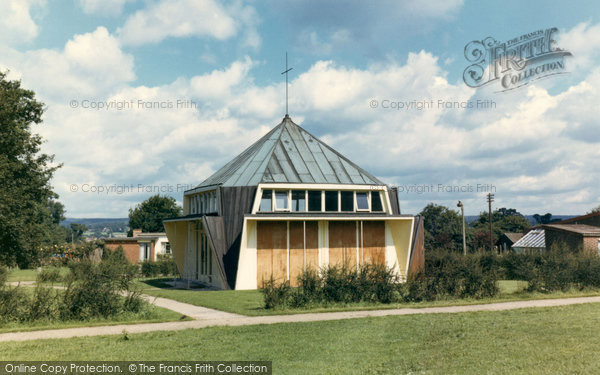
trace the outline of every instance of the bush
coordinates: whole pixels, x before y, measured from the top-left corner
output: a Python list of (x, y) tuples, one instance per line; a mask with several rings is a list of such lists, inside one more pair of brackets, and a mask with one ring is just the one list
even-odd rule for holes
[(26, 317), (27, 321), (46, 320), (51, 320), (58, 319), (60, 315), (60, 306), (61, 308), (60, 293), (57, 289), (40, 286), (36, 286), (33, 293), (33, 296), (30, 302)]
[(271, 278), (268, 280), (264, 280), (262, 292), (264, 297), (265, 309), (272, 309), (278, 307), (282, 308), (289, 306), (292, 299), (292, 290), (288, 282), (286, 281), (278, 284), (271, 275)]
[(8, 268), (4, 266), (0, 265), (0, 287), (4, 286), (4, 285), (8, 278)]
[(158, 254), (158, 261), (145, 261), (141, 263), (141, 272), (142, 276), (147, 277), (168, 276), (174, 275), (175, 271), (175, 263), (172, 258), (171, 254)]
[(141, 272), (142, 276), (147, 277), (155, 277), (159, 275), (160, 273), (160, 267), (158, 263), (153, 261), (143, 261), (141, 264)]
[(54, 266), (48, 266), (42, 268), (38, 273), (36, 279), (38, 283), (43, 282), (58, 282), (62, 281), (61, 268)]
[(0, 321), (5, 322), (16, 322), (23, 321), (28, 314), (29, 299), (27, 294), (19, 287), (12, 288), (5, 286), (0, 289)]
[(371, 302), (376, 303), (389, 303), (399, 301), (401, 296), (398, 289), (401, 284), (392, 269), (388, 269), (383, 265), (369, 265), (361, 266), (358, 271), (353, 267), (344, 265), (323, 268), (320, 273), (312, 269), (305, 270), (298, 278), (298, 288), (291, 288), (288, 282), (278, 283), (272, 278), (264, 282), (262, 291), (265, 303), (265, 308), (301, 307), (313, 304), (346, 303)]
[(469, 254), (465, 256), (456, 252), (438, 251), (427, 252), (424, 272), (410, 282), (423, 284), (417, 286), (411, 285), (409, 289), (416, 293), (410, 296), (421, 300), (431, 300), (445, 297), (470, 298), (483, 298), (496, 296), (499, 291), (497, 286), (499, 262), (495, 254)]
[[(64, 279), (66, 287), (64, 291), (38, 284), (35, 288), (10, 287), (0, 282), (0, 322), (17, 322), (47, 320), (83, 320), (99, 317), (106, 318), (123, 313), (145, 313), (148, 305), (141, 295), (140, 291), (132, 289), (132, 282), (137, 273), (138, 267), (127, 262), (122, 251), (108, 252), (102, 261), (97, 264), (86, 258), (79, 261), (73, 261), (69, 263), (69, 273)], [(56, 267), (48, 267), (42, 269), (38, 275), (38, 281), (55, 281), (60, 280), (60, 269)], [(6, 279), (6, 271), (0, 266), (0, 281)]]
[(262, 291), (265, 303), (265, 308), (302, 307), (313, 304), (382, 303), (414, 302), (444, 298), (483, 298), (496, 296), (499, 291), (497, 286), (499, 262), (497, 255), (483, 254), (471, 254), (466, 256), (446, 251), (427, 252), (425, 271), (403, 283), (393, 269), (377, 264), (366, 264), (356, 269), (347, 265), (323, 268), (320, 272), (308, 269), (298, 277), (298, 288), (291, 288), (287, 282), (278, 284), (272, 279), (265, 282)]

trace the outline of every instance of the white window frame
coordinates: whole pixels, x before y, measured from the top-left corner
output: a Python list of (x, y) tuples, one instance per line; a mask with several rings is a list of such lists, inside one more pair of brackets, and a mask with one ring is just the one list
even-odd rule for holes
[[(291, 189), (287, 189), (289, 190), (272, 190), (273, 196), (272, 202), (273, 208), (273, 212), (290, 212), (291, 210)], [(287, 200), (287, 208), (278, 208), (277, 206), (276, 199), (278, 191), (280, 193), (288, 193), (286, 194)]]
[[(355, 191), (354, 193), (354, 197), (355, 211), (358, 212), (371, 212), (371, 192), (369, 191)], [(359, 192), (361, 194), (366, 194), (367, 198), (367, 209), (359, 209), (358, 206), (358, 196)]]

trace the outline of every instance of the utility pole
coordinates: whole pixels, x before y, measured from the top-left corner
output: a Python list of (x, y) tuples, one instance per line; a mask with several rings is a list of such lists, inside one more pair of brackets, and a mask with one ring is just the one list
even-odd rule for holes
[(463, 254), (465, 257), (467, 253), (466, 242), (465, 222), (464, 213), (464, 206), (462, 202), (460, 201), (459, 200), (457, 206), (461, 208), (462, 225), (462, 229), (463, 249)]
[(489, 192), (487, 197), (489, 208), (488, 214), (489, 212), (489, 221), (490, 241), (490, 251), (493, 251), (494, 247), (493, 242), (493, 233), (492, 212), (492, 203), (494, 200), (494, 195), (490, 193)]

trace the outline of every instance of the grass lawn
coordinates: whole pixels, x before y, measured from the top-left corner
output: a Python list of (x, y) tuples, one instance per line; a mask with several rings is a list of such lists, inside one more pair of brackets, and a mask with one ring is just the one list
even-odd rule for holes
[(296, 323), (234, 327), (217, 327), (176, 332), (158, 332), (142, 334), (130, 334), (127, 341), (121, 336), (112, 336), (0, 343), (0, 358), (7, 360), (208, 360), (272, 360), (275, 374), (403, 374), (407, 373), (470, 374), (492, 373), (497, 374), (525, 373), (530, 374), (597, 373), (600, 366), (600, 304), (585, 304), (552, 308), (524, 309), (510, 311), (400, 316), (305, 323)]
[[(7, 281), (9, 282), (26, 281), (35, 281), (37, 277), (37, 269), (24, 269), (22, 270), (17, 268), (9, 269)], [(61, 267), (61, 275), (64, 276), (68, 274), (69, 268), (65, 267)]]
[[(126, 324), (147, 323), (173, 321), (183, 320), (181, 314), (161, 307), (152, 306), (147, 313), (139, 314), (128, 313), (118, 315), (110, 319), (98, 318), (81, 321), (39, 321), (24, 323), (6, 322), (8, 323), (0, 323), (0, 333), (12, 332), (29, 331), (52, 329), (58, 329), (78, 327), (104, 326), (111, 325)], [(189, 318), (184, 319), (189, 321)]]
[(208, 291), (194, 290), (164, 289), (163, 281), (168, 279), (146, 279), (138, 282), (144, 289), (144, 294), (171, 299), (186, 303), (249, 316), (292, 314), (302, 313), (382, 309), (389, 309), (409, 307), (414, 308), (437, 306), (462, 305), (501, 302), (532, 299), (545, 299), (600, 295), (600, 290), (582, 291), (575, 290), (571, 292), (546, 294), (540, 293), (529, 293), (522, 291), (527, 285), (525, 281), (509, 280), (503, 280), (499, 282), (500, 294), (497, 298), (478, 299), (451, 299), (428, 302), (397, 304), (371, 304), (361, 303), (344, 305), (336, 304), (325, 307), (321, 306), (302, 309), (276, 309), (270, 310), (264, 309), (263, 294), (257, 290), (225, 291)]

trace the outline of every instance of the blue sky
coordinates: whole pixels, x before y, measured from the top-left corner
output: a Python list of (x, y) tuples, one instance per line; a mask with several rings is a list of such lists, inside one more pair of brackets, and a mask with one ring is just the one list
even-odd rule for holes
[[(450, 0), (442, 1), (323, 2), (317, 1), (191, 1), (74, 0), (70, 1), (10, 0), (0, 3), (5, 16), (0, 22), (0, 67), (35, 92), (47, 106), (44, 123), (35, 129), (47, 140), (43, 147), (65, 165), (52, 181), (70, 217), (126, 217), (128, 209), (158, 190), (182, 200), (183, 187), (196, 185), (279, 122), (284, 113), (283, 57), (288, 50), (290, 65), (290, 114), (295, 121), (383, 180), (400, 188), (400, 203), (405, 213), (416, 213), (429, 202), (453, 206), (462, 199), (469, 215), (485, 210), (485, 187), (491, 185), (499, 206), (513, 207), (524, 213), (579, 214), (599, 205), (598, 128), (600, 88), (600, 3), (594, 1), (562, 2), (558, 1), (498, 2)], [(568, 74), (541, 80), (510, 92), (498, 92), (497, 87), (469, 88), (461, 77), (468, 64), (463, 54), (466, 43), (491, 36), (501, 42), (551, 26), (559, 29), (558, 45), (574, 54), (567, 61)], [(494, 101), (493, 109), (385, 109), (383, 102), (467, 102), (479, 99)], [(90, 104), (131, 103), (133, 108), (96, 110)], [(170, 103), (177, 108), (140, 108), (139, 103)], [(194, 108), (178, 107), (177, 102), (194, 102)], [(379, 103), (378, 108), (370, 108), (371, 99)]]

